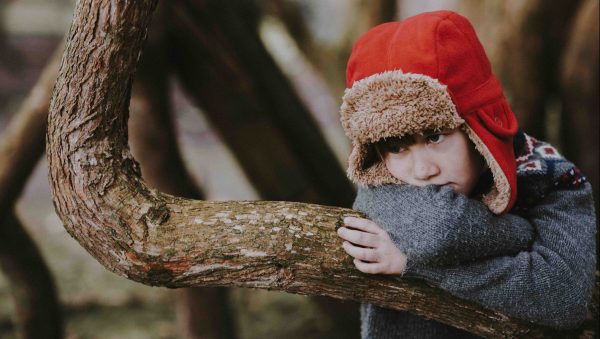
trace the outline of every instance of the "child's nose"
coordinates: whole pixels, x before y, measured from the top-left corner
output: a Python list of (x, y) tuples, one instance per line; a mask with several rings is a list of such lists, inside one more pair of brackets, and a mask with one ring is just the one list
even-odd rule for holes
[(413, 172), (415, 179), (420, 180), (427, 180), (438, 175), (440, 171), (439, 168), (431, 158), (426, 152), (414, 152), (413, 155)]

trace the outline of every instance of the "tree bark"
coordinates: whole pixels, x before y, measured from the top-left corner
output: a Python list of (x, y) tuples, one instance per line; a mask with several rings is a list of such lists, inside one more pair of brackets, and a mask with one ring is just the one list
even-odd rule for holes
[[(245, 1), (230, 1), (225, 5), (212, 0), (181, 0), (170, 3), (170, 33), (167, 41), (172, 42), (172, 64), (188, 95), (201, 107), (233, 152), (250, 180), (263, 199), (308, 202), (350, 207), (355, 191), (311, 116), (266, 50), (257, 33), (256, 13), (247, 18), (247, 12), (254, 13), (258, 10)], [(345, 337), (356, 337), (359, 332), (358, 306), (349, 304), (342, 305), (330, 299), (316, 298), (317, 304), (331, 316), (334, 325), (332, 330)]]
[(563, 125), (563, 134), (565, 139), (564, 150), (565, 154), (579, 166), (587, 176), (594, 188), (596, 207), (600, 201), (600, 172), (599, 168), (600, 158), (597, 140), (599, 140), (599, 102), (598, 98), (599, 88), (599, 48), (598, 43), (599, 35), (598, 0), (587, 0), (582, 3), (575, 18), (563, 56), (561, 68), (561, 85), (563, 105), (562, 121)]
[[(202, 199), (202, 193), (186, 169), (177, 144), (175, 127), (172, 118), (169, 99), (168, 54), (165, 38), (166, 34), (164, 12), (158, 10), (140, 61), (135, 83), (133, 89), (132, 112), (129, 124), (130, 143), (133, 155), (138, 159), (145, 181), (151, 186), (163, 192), (191, 199)], [(181, 337), (190, 339), (195, 338), (236, 338), (235, 326), (229, 305), (227, 288), (221, 287), (213, 288), (191, 288), (181, 289), (177, 294), (177, 318)]]
[(352, 268), (351, 260), (344, 254), (335, 231), (345, 215), (359, 215), (350, 209), (289, 202), (199, 201), (176, 197), (148, 188), (140, 179), (139, 167), (127, 148), (127, 107), (133, 72), (156, 1), (117, 2), (80, 0), (77, 6), (60, 72), (51, 103), (48, 131), (48, 158), (50, 166), (50, 181), (57, 211), (68, 232), (107, 268), (132, 280), (147, 284), (173, 287), (196, 286), (235, 286), (282, 290), (289, 292), (357, 300), (395, 309), (402, 309), (485, 336), (541, 336), (549, 333), (538, 327), (458, 299), (420, 282), (384, 276), (364, 275)]
[(62, 46), (60, 46), (39, 79), (7, 127), (0, 142), (0, 266), (8, 279), (15, 301), (17, 331), (22, 338), (62, 338), (63, 332), (62, 313), (52, 276), (35, 244), (25, 230), (13, 211), (15, 203), (43, 152), (46, 123), (52, 85), (57, 77)]

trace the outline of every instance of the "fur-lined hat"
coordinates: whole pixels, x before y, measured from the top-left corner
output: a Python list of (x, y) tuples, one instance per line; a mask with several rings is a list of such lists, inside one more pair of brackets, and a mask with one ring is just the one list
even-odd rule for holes
[(510, 210), (516, 200), (516, 166), (512, 140), (518, 129), (517, 121), (504, 96), (501, 85), (491, 71), (490, 63), (472, 26), (467, 19), (451, 11), (438, 11), (417, 15), (400, 22), (387, 23), (374, 27), (357, 40), (353, 47), (346, 71), (347, 86), (341, 107), (341, 122), (348, 137), (352, 139), (353, 146), (349, 158), (348, 177), (357, 184), (376, 186), (388, 183), (399, 183), (376, 156), (373, 144), (383, 138), (421, 133), (426, 130), (461, 127), (484, 158), (491, 170), (494, 181), (492, 189), (483, 197), (483, 201), (496, 215)]

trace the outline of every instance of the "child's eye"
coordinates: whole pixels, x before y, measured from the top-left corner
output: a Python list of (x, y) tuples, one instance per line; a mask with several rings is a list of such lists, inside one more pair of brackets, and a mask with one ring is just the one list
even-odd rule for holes
[(414, 142), (414, 138), (411, 136), (405, 136), (401, 137), (391, 137), (383, 139), (377, 142), (376, 146), (379, 151), (381, 155), (390, 154), (388, 153), (397, 154), (402, 153), (408, 150), (408, 149)]
[(443, 134), (431, 134), (426, 137), (428, 143), (431, 143), (436, 144), (440, 143), (445, 139), (445, 135)]
[(394, 154), (400, 153), (406, 150), (406, 148), (404, 144), (400, 142), (396, 141), (389, 141), (385, 143), (385, 151), (388, 153), (396, 153)]

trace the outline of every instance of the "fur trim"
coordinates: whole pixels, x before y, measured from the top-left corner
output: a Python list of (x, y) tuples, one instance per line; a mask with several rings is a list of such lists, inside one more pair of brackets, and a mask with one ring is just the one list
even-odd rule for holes
[(358, 144), (354, 143), (348, 161), (349, 162), (347, 172), (348, 177), (355, 183), (365, 186), (378, 186), (391, 183), (400, 184), (404, 183), (390, 174), (384, 163), (376, 153), (372, 144)]
[(355, 82), (351, 89), (346, 89), (341, 107), (341, 122), (344, 129), (349, 138), (363, 144), (372, 143), (386, 137), (399, 136), (421, 133), (426, 130), (439, 130), (443, 128), (456, 128), (465, 122), (457, 113), (456, 109), (444, 85), (432, 78), (421, 74), (404, 73), (398, 69), (375, 74)]
[(489, 193), (483, 196), (482, 200), (494, 214), (498, 214), (502, 213), (509, 203), (511, 196), (511, 192), (510, 185), (506, 176), (497, 162), (487, 147), (472, 129), (466, 124), (465, 124), (463, 129), (469, 138), (474, 144), (476, 149), (484, 158), (492, 173), (494, 183)]
[(509, 202), (511, 194), (508, 180), (489, 150), (481, 140), (459, 115), (455, 106), (444, 85), (430, 77), (418, 74), (404, 73), (397, 70), (376, 74), (355, 82), (351, 89), (346, 89), (340, 111), (342, 124), (347, 136), (352, 139), (353, 145), (348, 162), (347, 176), (357, 184), (367, 186), (379, 186), (385, 184), (403, 184), (403, 182), (392, 176), (376, 153), (372, 144), (382, 138), (416, 134), (420, 134), (427, 130), (438, 130), (463, 126), (463, 130), (483, 157), (490, 168), (494, 179), (494, 184), (490, 192), (483, 197), (483, 201), (494, 214), (502, 213)]

